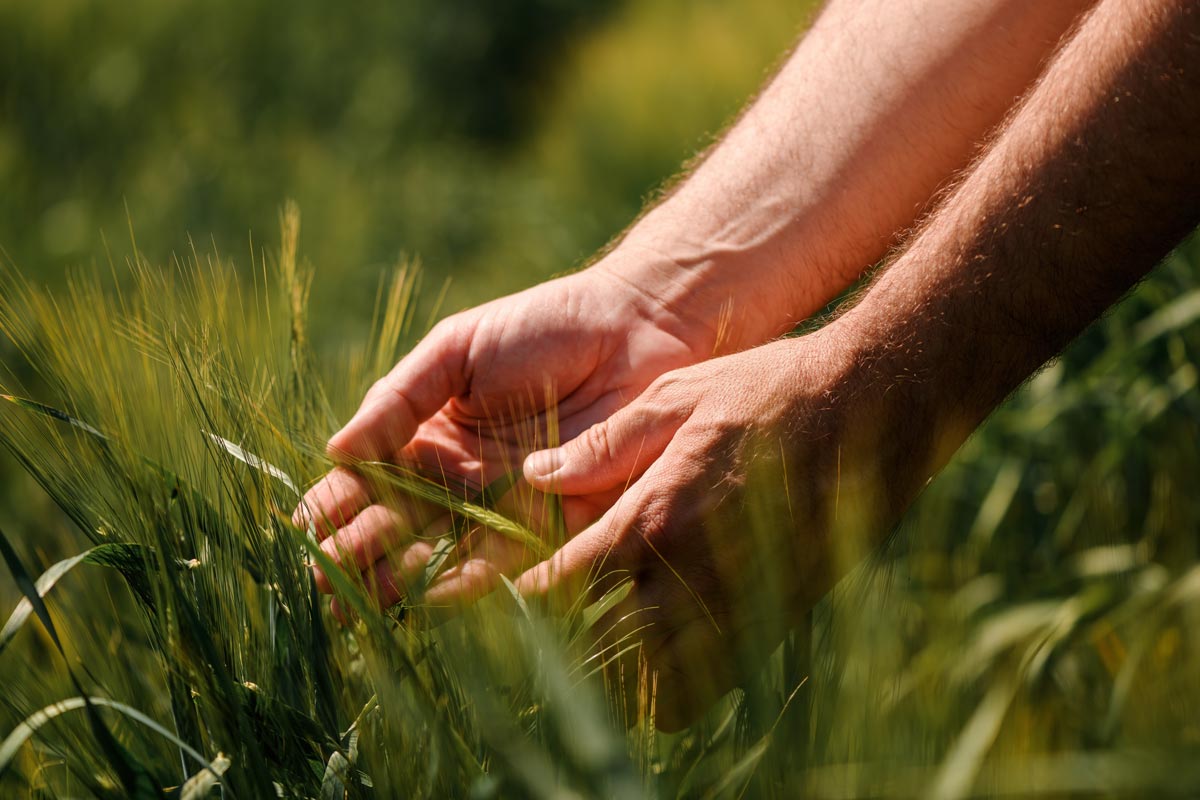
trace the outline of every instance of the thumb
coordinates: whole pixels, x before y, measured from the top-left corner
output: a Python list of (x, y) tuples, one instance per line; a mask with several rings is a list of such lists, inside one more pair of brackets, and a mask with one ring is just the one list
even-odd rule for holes
[(670, 515), (671, 493), (664, 491), (667, 469), (660, 460), (627, 489), (621, 502), (613, 504), (601, 518), (572, 538), (550, 557), (525, 571), (514, 583), (521, 596), (537, 598), (566, 608), (582, 595), (592, 602), (617, 583), (632, 575), (645, 555), (644, 538), (647, 534), (647, 520), (664, 519)]
[(367, 393), (359, 409), (348, 423), (329, 440), (326, 454), (335, 461), (388, 459), (398, 453), (411, 440), (419, 425), (434, 414), (449, 400), (466, 392), (468, 355), (471, 327), (458, 317), (452, 317), (435, 326), (426, 337), (385, 376), (376, 382)]
[(587, 495), (624, 486), (637, 478), (662, 454), (685, 419), (687, 414), (683, 410), (654, 405), (643, 401), (636, 401), (606, 420), (592, 426), (575, 438), (560, 447), (531, 453), (525, 460), (523, 470), (526, 479), (535, 489), (567, 495)]

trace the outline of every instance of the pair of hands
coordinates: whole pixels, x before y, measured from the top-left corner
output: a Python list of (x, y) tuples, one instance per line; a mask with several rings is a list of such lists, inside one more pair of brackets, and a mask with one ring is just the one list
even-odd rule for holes
[[(640, 641), (640, 655), (658, 676), (657, 722), (675, 728), (732, 686), (741, 667), (733, 658), (751, 644), (774, 643), (830, 585), (835, 572), (826, 538), (839, 496), (838, 407), (854, 362), (839, 342), (836, 324), (810, 335), (708, 360), (715, 342), (712, 326), (667, 307), (603, 265), (449, 317), (368, 392), (357, 414), (329, 443), (334, 459), (393, 461), (487, 485), (509, 471), (523, 471), (524, 478), (509, 494), (508, 511), (537, 527), (545, 494), (559, 495), (569, 541), (549, 559), (532, 567), (525, 547), (499, 534), (477, 530), (462, 543), (459, 561), (424, 590), (423, 602), (435, 606), (464, 604), (494, 589), (503, 573), (528, 595), (600, 593), (618, 576), (632, 581), (631, 591), (596, 627), (598, 648), (614, 654)], [(420, 579), (436, 538), (448, 525), (436, 511), (404, 501), (346, 467), (337, 467), (309, 491), (297, 513), (299, 522), (313, 521), (325, 552), (346, 569), (360, 571), (382, 607), (394, 604)], [(555, 424), (564, 446), (541, 450)], [(333, 588), (318, 571), (318, 588)], [(612, 669), (637, 668), (614, 659)]]
[[(641, 655), (658, 673), (658, 723), (672, 728), (733, 682), (735, 645), (770, 641), (874, 542), (991, 409), (1126, 291), (1196, 224), (1197, 55), (1200, 12), (1182, 0), (1137, 0), (1044, 4), (991, 0), (928, 10), (945, 25), (930, 26), (906, 4), (831, 3), (776, 80), (687, 183), (638, 226), (680, 235), (679, 261), (632, 272), (601, 265), (448, 319), (372, 389), (356, 417), (330, 441), (334, 457), (401, 461), (486, 483), (520, 464), (524, 471), (517, 511), (536, 521), (545, 492), (559, 493), (572, 539), (547, 561), (520, 573), (518, 588), (531, 594), (595, 585), (616, 572), (632, 580), (632, 592), (596, 628), (604, 641), (641, 640)], [(383, 497), (348, 469), (336, 469), (308, 495), (301, 508), (315, 518), (326, 548), (345, 568), (363, 570), (384, 605), (399, 599), (432, 550), (416, 533), (438, 526), (436, 514)], [(730, 281), (760, 306), (787, 304), (802, 267), (810, 312), (844, 288), (850, 267), (875, 262), (884, 246), (986, 137), (986, 149), (852, 310), (813, 335), (763, 344), (776, 330), (770, 307), (735, 309), (740, 354), (711, 359), (722, 327), (716, 310)], [(424, 593), (426, 603), (469, 601), (526, 566), (524, 548), (486, 532), (467, 537), (464, 558)], [(557, 429), (566, 446), (542, 452), (555, 422), (547, 396), (557, 400)], [(716, 258), (758, 256), (716, 271), (703, 274)], [(892, 57), (862, 60), (866, 40), (872, 53), (905, 53), (900, 70)], [(989, 133), (1024, 85), (1028, 90), (997, 132)], [(1110, 165), (1095, 181), (1086, 165)]]

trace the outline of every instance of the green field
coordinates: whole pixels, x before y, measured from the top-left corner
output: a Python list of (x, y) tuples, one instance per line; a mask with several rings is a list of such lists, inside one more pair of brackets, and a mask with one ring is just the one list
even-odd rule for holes
[[(1194, 797), (1200, 790), (1200, 240), (1185, 243), (1124, 301), (998, 410), (929, 486), (884, 547), (843, 580), (778, 651), (692, 728), (667, 735), (625, 717), (628, 706), (653, 711), (653, 687), (644, 675), (606, 676), (586, 643), (603, 606), (531, 607), (503, 589), (463, 616), (434, 626), (419, 604), (339, 627), (311, 586), (307, 538), (286, 521), (297, 492), (327, 469), (321, 447), (376, 377), (442, 314), (576, 267), (634, 216), (648, 195), (729, 120), (800, 29), (810, 8), (775, 2), (558, 2), (370, 4), (355, 14), (310, 3), (48, 0), (0, 6), (0, 243), (8, 257), (0, 283), (0, 383), (12, 398), (0, 402), (2, 549), (0, 635), (0, 796), (58, 797), (736, 797)], [(447, 540), (494, 520), (488, 492), (444, 498), (457, 520)], [(430, 491), (412, 475), (387, 475), (398, 492)], [(291, 197), (304, 213), (297, 240), (295, 217), (279, 211)], [(35, 580), (45, 605), (20, 601)]]

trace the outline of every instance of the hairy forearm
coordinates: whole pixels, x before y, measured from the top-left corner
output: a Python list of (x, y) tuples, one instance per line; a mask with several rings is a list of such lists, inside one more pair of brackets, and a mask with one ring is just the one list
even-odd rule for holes
[(900, 232), (909, 227), (941, 183), (969, 161), (986, 132), (995, 126), (1035, 76), (1061, 35), (1090, 0), (935, 0), (917, 3), (888, 0), (832, 0), (771, 84), (692, 174), (632, 228), (618, 248), (634, 279), (711, 324), (723, 310), (731, 323), (720, 349), (740, 349), (782, 332), (820, 308), (881, 257)]
[[(856, 307), (835, 323), (852, 343), (866, 378), (863, 391), (875, 395), (878, 425), (912, 433), (890, 449), (896, 469), (918, 480), (936, 470), (970, 432), (1007, 395), (1127, 291), (1200, 221), (1200, 11), (1191, 0), (1102, 0), (1065, 47), (978, 164), (936, 212), (905, 252), (882, 274)], [(920, 488), (897, 481), (901, 503)]]

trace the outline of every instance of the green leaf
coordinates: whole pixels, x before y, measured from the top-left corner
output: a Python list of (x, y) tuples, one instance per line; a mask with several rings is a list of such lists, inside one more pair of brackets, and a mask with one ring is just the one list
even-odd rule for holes
[[(197, 527), (207, 535), (212, 536), (218, 531), (228, 531), (232, 529), (225, 517), (215, 509), (205, 496), (176, 473), (146, 456), (139, 456), (142, 463), (149, 467), (170, 497), (186, 505)], [(25, 398), (4, 394), (0, 396), (21, 408), (69, 425), (90, 435), (106, 447), (113, 440), (95, 427), (56, 408)], [(249, 465), (275, 476), (295, 492), (295, 484), (285, 473), (257, 456), (218, 436), (207, 434), (233, 455)], [(265, 582), (266, 571), (261, 567), (260, 560), (248, 546), (244, 546), (244, 567), (257, 584)], [(126, 577), (143, 601), (150, 603), (150, 595), (136, 579), (136, 573), (127, 573)], [(235, 541), (236, 537), (227, 535), (228, 541)]]
[(1009, 675), (996, 679), (954, 744), (930, 790), (928, 796), (937, 800), (955, 800), (969, 795), (986, 757), (999, 733), (1002, 724), (1017, 693), (1019, 683), (1016, 676)]
[(707, 799), (728, 796), (735, 789), (739, 789), (739, 795), (751, 779), (760, 762), (769, 749), (771, 742), (770, 735), (764, 737), (748, 750), (736, 764), (721, 776), (720, 780), (707, 791), (703, 797)]
[(344, 800), (346, 793), (346, 786), (355, 772), (354, 767), (358, 754), (358, 730), (352, 730), (348, 738), (348, 745), (346, 754), (339, 750), (335, 750), (330, 757), (323, 775), (320, 796), (321, 800)]
[(208, 438), (216, 443), (232, 456), (250, 467), (278, 480), (298, 497), (300, 493), (294, 480), (284, 471), (259, 456), (228, 440), (216, 434), (206, 431), (202, 431)]
[(583, 609), (581, 616), (581, 632), (591, 630), (600, 619), (619, 603), (627, 597), (633, 588), (633, 580), (626, 579), (607, 591), (599, 600)]
[(524, 619), (528, 622), (532, 622), (532, 616), (529, 608), (524, 598), (510, 579), (504, 575), (499, 575), (502, 583), (515, 602), (516, 606), (520, 611)]
[[(64, 575), (81, 563), (105, 566), (124, 570), (134, 562), (140, 563), (149, 549), (139, 545), (127, 543), (110, 543), (96, 546), (83, 553), (61, 561), (53, 565), (40, 575), (34, 583), (34, 589), (38, 596), (43, 598)], [(0, 632), (0, 651), (1, 653), (35, 609), (28, 597), (23, 597)]]
[(298, 742), (313, 743), (314, 748), (321, 743), (335, 745), (318, 723), (306, 714), (288, 704), (273, 698), (259, 689), (256, 685), (244, 682), (233, 685), (241, 706), (260, 741), (268, 748), (288, 746)]
[(23, 744), (27, 741), (44, 725), (62, 714), (94, 706), (107, 707), (140, 724), (169, 740), (207, 771), (211, 768), (209, 760), (170, 731), (143, 713), (125, 704), (102, 697), (79, 696), (53, 703), (33, 713), (15, 727), (0, 745), (0, 775), (7, 768)]
[(0, 398), (27, 410), (47, 416), (76, 428), (102, 440), (108, 440), (107, 436), (93, 426), (89, 424), (55, 408), (28, 399), (6, 394), (0, 394)]
[(1183, 330), (1200, 319), (1200, 289), (1193, 289), (1163, 306), (1138, 324), (1134, 330), (1134, 337), (1137, 345), (1143, 345), (1166, 333)]
[(322, 780), (320, 794), (321, 800), (344, 800), (346, 791), (345, 784), (351, 773), (351, 766), (348, 758), (339, 751), (334, 751), (327, 763)]
[(422, 582), (415, 593), (420, 594), (431, 585), (441, 572), (448, 559), (455, 552), (456, 546), (454, 540), (449, 537), (443, 537), (436, 542), (422, 573)]
[[(95, 707), (83, 690), (73, 670), (68, 665), (68, 673), (78, 692), (93, 732), (129, 795), (138, 798), (161, 796), (146, 770), (130, 756), (104, 724)], [(47, 608), (34, 582), (5, 535), (0, 530), (0, 554), (8, 566), (18, 587), (28, 600), (61, 655), (65, 658), (65, 651)], [(0, 771), (6, 765), (6, 761), (0, 757)], [(0, 745), (0, 755), (7, 751), (7, 747)]]
[[(476, 522), (491, 531), (524, 545), (536, 554), (539, 559), (545, 559), (551, 552), (538, 536), (526, 527), (504, 515), (476, 503), (456, 497), (448, 487), (427, 478), (410, 469), (382, 462), (362, 462), (358, 466), (369, 470), (371, 476), (380, 478), (391, 486), (416, 498), (432, 503)], [(483, 494), (487, 494), (493, 490), (489, 487)]]

